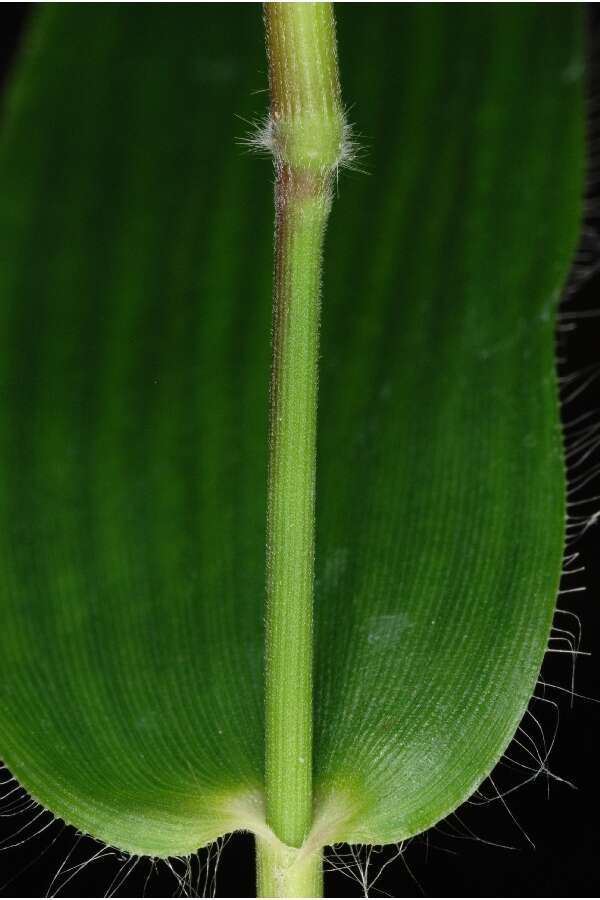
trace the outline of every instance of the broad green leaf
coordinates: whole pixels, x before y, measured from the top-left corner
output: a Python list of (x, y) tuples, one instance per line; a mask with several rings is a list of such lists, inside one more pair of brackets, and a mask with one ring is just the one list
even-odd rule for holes
[[(5, 105), (0, 154), (0, 472), (1, 609), (0, 751), (12, 772), (36, 799), (77, 828), (133, 853), (184, 854), (233, 828), (261, 829), (263, 751), (262, 667), (272, 223), (271, 170), (236, 145), (248, 119), (264, 112), (265, 65), (259, 5), (96, 5), (51, 5), (39, 10)], [(578, 233), (583, 163), (582, 38), (577, 6), (348, 5), (337, 7), (343, 90), (367, 146), (366, 173), (341, 174), (326, 252), (318, 435), (315, 774), (322, 841), (394, 841), (427, 828), (461, 803), (488, 775), (515, 732), (533, 690), (549, 634), (562, 557), (565, 491), (553, 349), (554, 315)]]

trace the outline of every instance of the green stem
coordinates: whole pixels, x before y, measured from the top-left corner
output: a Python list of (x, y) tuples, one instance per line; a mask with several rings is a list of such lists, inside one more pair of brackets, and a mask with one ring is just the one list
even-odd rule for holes
[[(280, 841), (289, 848), (301, 848), (312, 824), (312, 718), (314, 508), (315, 502), (316, 426), (321, 263), (324, 234), (331, 203), (331, 182), (343, 151), (344, 123), (338, 83), (333, 11), (330, 3), (268, 3), (265, 9), (271, 92), (270, 132), (276, 167), (276, 230), (268, 515), (266, 637), (266, 795), (267, 823)], [(270, 875), (263, 873), (262, 883), (273, 883)]]
[(273, 355), (268, 527), (266, 735), (267, 822), (281, 841), (291, 846), (301, 847), (312, 822), (312, 690), (314, 506), (320, 259), (322, 242), (327, 213), (322, 200), (297, 198), (297, 188), (278, 185), (276, 284), (273, 323)]
[(257, 837), (256, 841), (257, 873), (257, 897), (323, 897), (323, 881), (322, 854), (320, 850), (307, 853), (302, 850), (288, 847), (279, 842), (273, 843)]

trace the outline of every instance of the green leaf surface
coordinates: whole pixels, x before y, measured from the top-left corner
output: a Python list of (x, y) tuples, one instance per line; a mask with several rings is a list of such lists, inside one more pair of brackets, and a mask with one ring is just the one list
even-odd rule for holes
[[(4, 106), (0, 159), (0, 605), (0, 751), (11, 771), (37, 800), (76, 827), (123, 849), (160, 856), (190, 852), (229, 829), (264, 827), (262, 672), (272, 235), (272, 173), (237, 145), (247, 119), (264, 112), (265, 64), (259, 5), (49, 5), (39, 11)], [(385, 843), (425, 830), (467, 798), (499, 760), (527, 707), (547, 643), (561, 567), (565, 490), (553, 348), (554, 314), (579, 231), (583, 165), (582, 34), (577, 6), (349, 5), (337, 7), (343, 92), (368, 146), (367, 174), (341, 175), (327, 242), (322, 334), (317, 477), (315, 774), (322, 843), (345, 840)]]

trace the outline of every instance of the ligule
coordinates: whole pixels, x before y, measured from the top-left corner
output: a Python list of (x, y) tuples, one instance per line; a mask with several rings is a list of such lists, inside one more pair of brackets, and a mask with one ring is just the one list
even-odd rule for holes
[(271, 97), (271, 113), (269, 123), (271, 148), (277, 163), (286, 165), (296, 172), (324, 173), (334, 170), (343, 159), (346, 130), (344, 113), (341, 101), (336, 49), (335, 26), (332, 3), (295, 3), (265, 3), (265, 21)]

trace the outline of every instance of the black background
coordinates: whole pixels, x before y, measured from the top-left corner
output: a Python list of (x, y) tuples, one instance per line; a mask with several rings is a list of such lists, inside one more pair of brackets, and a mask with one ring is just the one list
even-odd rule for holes
[[(370, 896), (402, 896), (597, 896), (600, 892), (600, 829), (598, 825), (600, 757), (596, 737), (600, 732), (600, 702), (570, 697), (572, 657), (568, 654), (548, 654), (544, 664), (543, 679), (566, 690), (546, 689), (546, 698), (557, 701), (560, 720), (548, 765), (552, 773), (567, 781), (559, 781), (543, 772), (499, 801), (465, 805), (454, 817), (404, 848), (403, 855), (385, 869)], [(100, 846), (55, 821), (40, 834), (0, 853), (0, 896), (44, 896), (66, 856), (71, 853), (61, 876), (61, 896), (102, 896), (116, 889), (133, 864), (114, 855), (90, 863), (66, 883), (65, 870), (94, 856)], [(600, 119), (600, 79), (593, 64), (590, 93), (590, 163), (585, 236), (563, 307), (563, 327), (576, 329), (559, 333), (560, 355), (567, 358), (561, 365), (561, 376), (600, 369), (600, 273), (593, 274), (594, 261), (600, 265), (600, 240), (595, 236), (600, 222), (600, 185), (593, 183), (594, 168), (600, 176), (600, 146), (594, 139), (594, 119)], [(595, 651), (596, 657), (578, 656), (575, 691), (588, 697), (600, 698), (600, 677), (596, 661), (599, 650), (600, 609), (597, 601), (600, 584), (600, 556), (597, 552), (598, 528), (590, 527), (574, 546), (587, 570), (564, 581), (564, 588), (585, 587), (586, 591), (561, 594), (559, 607), (576, 612), (583, 624), (582, 651)], [(216, 876), (219, 896), (253, 896), (254, 870), (252, 840), (246, 835), (235, 835), (224, 849)], [(185, 874), (182, 863), (173, 862), (175, 874), (162, 863), (153, 872), (148, 861), (140, 861), (116, 894), (126, 896), (182, 896), (177, 876)], [(3, 4), (0, 16), (0, 74), (6, 77), (30, 9), (29, 4)], [(19, 817), (0, 817), (0, 843), (17, 843), (50, 821), (46, 814), (20, 835), (16, 832), (35, 815), (31, 812)], [(566, 422), (600, 408), (600, 376), (562, 411)], [(362, 896), (361, 886), (337, 871), (327, 875), (326, 891), (329, 896)], [(494, 786), (502, 793), (535, 773), (503, 766), (493, 774)], [(554, 732), (555, 708), (535, 700), (531, 707), (550, 743)], [(599, 14), (593, 6), (589, 11), (588, 26), (590, 59), (599, 58)], [(370, 878), (396, 850), (388, 848), (373, 858)], [(517, 762), (533, 764), (521, 747), (514, 745), (508, 755)], [(529, 718), (525, 729), (542, 750), (542, 740), (534, 720)], [(577, 630), (576, 619), (563, 616), (556, 624)], [(586, 489), (586, 498), (600, 492), (600, 477)], [(587, 462), (588, 467), (600, 462), (600, 449)], [(591, 512), (600, 506), (600, 499), (579, 511)], [(483, 789), (492, 798), (495, 789), (489, 782)]]

